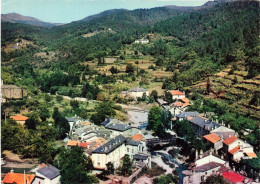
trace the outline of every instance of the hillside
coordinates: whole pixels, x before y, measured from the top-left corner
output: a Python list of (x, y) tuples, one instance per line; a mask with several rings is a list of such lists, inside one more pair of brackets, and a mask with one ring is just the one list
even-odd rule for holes
[(25, 16), (15, 13), (9, 13), (7, 14), (2, 14), (1, 17), (1, 21), (4, 22), (16, 23), (27, 24), (36, 26), (45, 27), (51, 27), (59, 25), (61, 24), (59, 24), (44, 22), (40, 20), (29, 16)]

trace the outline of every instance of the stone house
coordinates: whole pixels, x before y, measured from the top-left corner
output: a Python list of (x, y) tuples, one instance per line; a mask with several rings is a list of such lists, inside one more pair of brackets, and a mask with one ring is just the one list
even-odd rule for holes
[(128, 91), (122, 91), (120, 95), (122, 96), (120, 97), (131, 97), (137, 99), (138, 97), (142, 98), (144, 94), (147, 96), (149, 96), (149, 91), (146, 89), (139, 87), (137, 87), (133, 89), (129, 89)]

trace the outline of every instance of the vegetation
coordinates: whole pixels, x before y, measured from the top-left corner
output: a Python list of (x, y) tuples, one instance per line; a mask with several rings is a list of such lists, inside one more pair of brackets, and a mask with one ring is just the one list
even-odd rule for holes
[(91, 159), (85, 155), (84, 151), (80, 148), (76, 146), (69, 149), (62, 148), (59, 158), (58, 166), (59, 166), (61, 174), (61, 179), (60, 181), (65, 184), (78, 183), (90, 184), (93, 183), (98, 183), (98, 179), (95, 177), (89, 174), (90, 172), (93, 168), (93, 164)]
[(228, 182), (220, 175), (211, 175), (213, 176), (209, 176), (206, 180), (201, 183), (203, 184), (228, 184)]
[(127, 175), (131, 175), (132, 171), (132, 161), (129, 155), (128, 154), (125, 154), (124, 158), (123, 156), (123, 164), (121, 170), (121, 174), (125, 176)]

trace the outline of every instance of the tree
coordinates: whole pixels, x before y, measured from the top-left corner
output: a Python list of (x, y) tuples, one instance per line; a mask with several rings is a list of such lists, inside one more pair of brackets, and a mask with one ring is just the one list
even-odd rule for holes
[(201, 182), (201, 184), (228, 184), (228, 182), (220, 175), (213, 175), (209, 176), (206, 180)]
[(45, 107), (40, 107), (39, 110), (39, 114), (40, 118), (42, 121), (46, 121), (46, 119), (50, 117), (49, 110)]
[(107, 102), (103, 102), (97, 105), (95, 109), (95, 113), (91, 116), (90, 120), (96, 124), (98, 124), (102, 123), (105, 119), (106, 118), (113, 116), (116, 114), (115, 110), (113, 109), (114, 105), (112, 102), (105, 101)]
[(155, 99), (153, 100), (157, 100), (158, 98), (158, 92), (155, 90), (153, 90), (150, 95), (151, 96)]
[(154, 128), (155, 123), (160, 122), (161, 120), (161, 109), (157, 106), (153, 106), (150, 110), (148, 116), (148, 123), (149, 123), (147, 127), (148, 130), (150, 130)]
[(63, 99), (63, 97), (59, 95), (56, 96), (56, 100), (59, 104)]
[(164, 100), (169, 104), (171, 104), (173, 102), (172, 95), (171, 93), (167, 91), (166, 93), (165, 91)]
[(118, 73), (118, 69), (116, 67), (112, 66), (109, 70), (112, 74), (117, 74)]
[(39, 119), (36, 113), (31, 113), (33, 114), (30, 114), (28, 119), (25, 123), (25, 126), (29, 129), (36, 129), (36, 124), (40, 123), (39, 122)]
[(58, 137), (56, 138), (63, 139), (65, 138), (67, 133), (69, 133), (70, 129), (70, 126), (66, 118), (59, 112), (57, 107), (54, 108), (53, 116), (52, 116), (55, 122), (55, 128), (56, 128), (58, 133)]
[(82, 148), (76, 146), (69, 149), (62, 148), (58, 161), (58, 165), (61, 173), (61, 180), (60, 178), (61, 183), (67, 184), (76, 183), (87, 184), (96, 183), (97, 179), (89, 174), (93, 169), (93, 164), (91, 158), (86, 156)]
[(126, 66), (126, 73), (134, 73), (134, 71), (135, 69), (133, 64), (132, 63), (128, 63)]
[(128, 154), (125, 154), (124, 158), (123, 156), (123, 164), (121, 170), (121, 174), (125, 176), (128, 175), (130, 175), (132, 170), (132, 162), (129, 155)]
[(109, 162), (106, 164), (106, 169), (103, 174), (106, 175), (114, 174), (114, 167), (113, 163)]
[(163, 109), (161, 112), (161, 120), (163, 124), (164, 128), (169, 129), (171, 128), (172, 120), (172, 115), (170, 111), (168, 110)]
[(71, 99), (70, 104), (73, 109), (75, 109), (79, 108), (79, 102), (76, 100), (72, 100)]

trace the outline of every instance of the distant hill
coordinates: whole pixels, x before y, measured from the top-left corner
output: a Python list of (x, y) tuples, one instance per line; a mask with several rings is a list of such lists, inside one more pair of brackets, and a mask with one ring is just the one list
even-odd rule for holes
[(95, 18), (99, 18), (104, 16), (108, 16), (109, 15), (118, 13), (123, 12), (129, 11), (126, 9), (110, 9), (112, 10), (107, 10), (100, 13), (88, 16), (78, 21), (89, 21)]
[(29, 16), (25, 16), (15, 13), (10, 13), (6, 14), (2, 14), (1, 16), (1, 20), (2, 22), (19, 23), (32, 25), (36, 26), (47, 27), (51, 27), (55, 26), (60, 25), (60, 24), (44, 22), (40, 20)]

